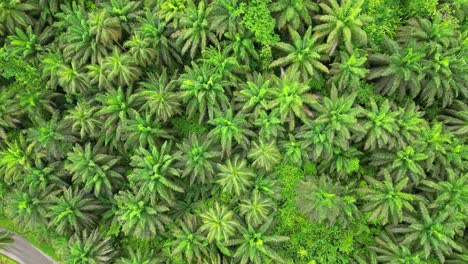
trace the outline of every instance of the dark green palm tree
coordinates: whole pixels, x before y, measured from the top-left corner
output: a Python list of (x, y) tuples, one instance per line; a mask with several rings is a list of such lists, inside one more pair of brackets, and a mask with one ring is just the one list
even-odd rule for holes
[(199, 1), (198, 6), (194, 1), (190, 0), (187, 3), (187, 7), (182, 14), (180, 20), (180, 29), (173, 36), (177, 38), (177, 43), (182, 46), (181, 51), (182, 55), (186, 54), (189, 51), (192, 60), (198, 52), (204, 50), (209, 45), (209, 41), (217, 45), (218, 41), (213, 30), (210, 29), (210, 25), (208, 21), (208, 15), (207, 8), (208, 4), (204, 1)]
[(69, 109), (66, 115), (64, 116), (63, 121), (64, 126), (71, 128), (72, 133), (78, 131), (81, 139), (85, 138), (86, 136), (91, 137), (96, 137), (96, 132), (100, 130), (101, 123), (96, 117), (97, 107), (92, 106), (87, 102), (83, 100), (77, 102), (73, 109)]
[(48, 207), (49, 211), (47, 215), (50, 220), (48, 225), (58, 233), (62, 235), (71, 233), (94, 227), (98, 218), (99, 212), (105, 207), (93, 197), (82, 190), (80, 191), (76, 187), (73, 191), (72, 188), (64, 189), (62, 193), (51, 197), (52, 206)]
[(203, 184), (210, 182), (216, 174), (216, 163), (221, 156), (221, 152), (214, 149), (213, 140), (205, 136), (200, 137), (194, 134), (190, 134), (188, 138), (177, 144), (178, 152), (174, 155), (178, 158), (177, 166), (182, 169), (181, 177), (186, 177), (190, 176), (190, 185), (196, 182)]
[(85, 264), (101, 264), (110, 263), (114, 257), (117, 253), (116, 249), (113, 246), (112, 239), (108, 236), (106, 237), (100, 233), (98, 229), (96, 229), (91, 232), (87, 231), (79, 232), (75, 233), (68, 242), (66, 247), (64, 249), (64, 263)]
[(158, 51), (152, 47), (152, 43), (150, 42), (150, 38), (145, 38), (143, 33), (135, 33), (131, 38), (124, 43), (124, 47), (128, 49), (129, 54), (133, 57), (136, 62), (138, 66), (146, 66), (151, 65), (158, 53)]
[(262, 194), (258, 191), (254, 190), (251, 196), (245, 199), (241, 200), (239, 207), (240, 215), (244, 217), (247, 224), (257, 228), (261, 224), (266, 222), (271, 214), (275, 206), (272, 200)]
[(365, 205), (363, 208), (364, 211), (372, 212), (369, 217), (368, 221), (379, 223), (383, 225), (390, 223), (395, 225), (403, 220), (403, 215), (404, 211), (413, 212), (415, 211), (411, 203), (419, 200), (417, 196), (406, 191), (403, 189), (408, 189), (408, 178), (404, 178), (395, 183), (388, 172), (384, 171), (384, 177), (383, 181), (367, 176), (365, 178), (369, 185), (368, 187), (359, 189), (364, 195), (360, 198), (366, 201)]
[(34, 153), (34, 144), (27, 144), (24, 136), (21, 133), (18, 137), (11, 141), (6, 141), (0, 151), (0, 172), (3, 179), (7, 184), (12, 184), (12, 183), (20, 181), (26, 169), (31, 168), (35, 160), (41, 156), (40, 153)]
[(159, 149), (155, 146), (151, 146), (147, 149), (140, 147), (131, 158), (130, 166), (133, 168), (128, 177), (132, 185), (141, 191), (154, 194), (171, 204), (173, 200), (173, 191), (181, 193), (185, 190), (174, 182), (173, 176), (179, 176), (179, 171), (172, 166), (175, 160), (174, 156), (170, 154), (170, 146), (166, 140)]
[(89, 18), (88, 23), (90, 27), (90, 33), (94, 35), (97, 43), (101, 43), (103, 45), (107, 47), (112, 47), (113, 43), (118, 42), (122, 37), (122, 29), (118, 19), (116, 17), (112, 17), (106, 9), (101, 9), (98, 11), (96, 11), (89, 14)]
[(253, 122), (255, 126), (259, 129), (258, 135), (263, 138), (267, 140), (273, 140), (277, 138), (281, 138), (285, 130), (282, 124), (279, 113), (278, 109), (274, 109), (268, 113), (263, 110), (256, 111), (257, 117), (254, 118)]
[(193, 215), (189, 215), (183, 219), (178, 221), (178, 226), (172, 231), (174, 235), (174, 239), (171, 244), (172, 248), (172, 255), (176, 256), (179, 255), (183, 257), (188, 263), (202, 263), (205, 258), (209, 253), (208, 244), (205, 237), (200, 230), (199, 223), (197, 217)]
[(90, 81), (85, 71), (84, 67), (80, 67), (75, 61), (71, 61), (71, 65), (67, 64), (63, 64), (58, 68), (57, 73), (58, 83), (68, 94), (72, 95), (85, 94), (91, 91)]
[(34, 20), (32, 13), (39, 9), (35, 4), (24, 1), (12, 0), (7, 0), (0, 3), (0, 24), (4, 25), (8, 34), (14, 34), (16, 28), (21, 27), (27, 28), (26, 27), (33, 24)]
[(269, 8), (273, 13), (276, 17), (276, 27), (280, 29), (290, 27), (295, 30), (302, 29), (303, 26), (312, 26), (312, 20), (311, 13), (319, 11), (319, 7), (314, 1), (308, 0), (299, 1), (293, 0), (279, 0), (271, 3)]
[(210, 30), (216, 32), (220, 36), (224, 35), (228, 33), (232, 34), (236, 34), (243, 30), (242, 17), (243, 5), (242, 1), (236, 0), (218, 0), (213, 2), (208, 6), (207, 10), (207, 14), (209, 25)]
[(6, 246), (14, 242), (14, 240), (12, 238), (10, 233), (6, 231), (2, 230), (1, 232), (0, 230), (0, 249), (2, 249)]
[(305, 162), (309, 160), (309, 156), (310, 142), (306, 140), (297, 139), (293, 134), (288, 134), (288, 138), (281, 142), (283, 157), (284, 155), (283, 162), (289, 163), (301, 166)]
[(379, 263), (394, 264), (402, 264), (406, 263), (417, 264), (421, 264), (425, 263), (422, 258), (422, 252), (415, 252), (409, 247), (393, 240), (387, 235), (383, 234), (375, 239), (377, 245), (369, 247), (378, 254), (376, 259)]
[(368, 70), (364, 65), (368, 59), (364, 56), (360, 56), (356, 51), (351, 56), (346, 52), (340, 52), (340, 60), (335, 62), (331, 64), (330, 75), (329, 83), (335, 84), (337, 88), (341, 91), (346, 91), (355, 92), (359, 88), (360, 82), (367, 74)]
[(122, 182), (123, 180), (122, 171), (119, 165), (120, 158), (112, 155), (105, 154), (102, 148), (97, 145), (92, 148), (90, 143), (87, 143), (84, 148), (78, 144), (74, 147), (72, 152), (67, 153), (67, 161), (65, 164), (65, 169), (73, 175), (72, 181), (77, 184), (83, 184), (84, 191), (89, 192), (93, 192), (96, 197), (103, 195), (111, 195)]
[(156, 142), (160, 142), (162, 138), (163, 139), (168, 139), (172, 137), (163, 127), (160, 121), (156, 117), (152, 115), (147, 113), (143, 113), (142, 115), (137, 114), (130, 119), (126, 120), (124, 125), (121, 128), (119, 132), (122, 134), (122, 138), (125, 142), (124, 147), (128, 150), (134, 149), (136, 147), (140, 147), (145, 148), (148, 146), (152, 146), (157, 145)]
[(141, 71), (139, 67), (137, 66), (135, 61), (130, 54), (126, 53), (122, 53), (118, 48), (114, 48), (112, 54), (106, 57), (102, 62), (102, 67), (104, 72), (108, 74), (108, 79), (115, 80), (114, 83), (119, 86), (131, 86), (132, 83), (140, 77)]
[(284, 52), (285, 56), (277, 59), (270, 64), (271, 67), (287, 66), (292, 72), (299, 72), (302, 80), (306, 80), (310, 78), (317, 79), (320, 73), (329, 73), (328, 69), (321, 61), (321, 56), (325, 51), (329, 49), (329, 45), (318, 42), (316, 38), (312, 36), (312, 29), (310, 26), (305, 33), (300, 35), (297, 31), (290, 29), (291, 40), (292, 44), (281, 42), (275, 44), (276, 48)]
[(147, 246), (143, 248), (142, 247), (134, 248), (130, 246), (128, 246), (125, 251), (125, 255), (116, 260), (116, 264), (149, 264), (164, 263), (163, 258), (152, 249), (151, 249)]
[(428, 259), (431, 254), (435, 254), (441, 263), (443, 263), (445, 259), (444, 254), (448, 254), (452, 252), (453, 249), (460, 251), (462, 250), (460, 245), (458, 245), (454, 239), (455, 234), (463, 231), (465, 227), (464, 223), (452, 217), (448, 211), (429, 212), (424, 204), (420, 203), (420, 215), (416, 217), (407, 216), (405, 220), (408, 224), (408, 226), (392, 228), (392, 231), (396, 233), (402, 233), (406, 234), (405, 238), (402, 244), (414, 244), (418, 248), (422, 249), (424, 258)]
[(117, 208), (115, 212), (115, 220), (121, 227), (124, 234), (141, 238), (151, 238), (155, 236), (166, 229), (165, 226), (171, 222), (171, 220), (166, 214), (170, 209), (156, 199), (154, 195), (149, 194), (142, 191), (120, 191), (114, 198), (117, 204)]
[(200, 215), (203, 223), (199, 230), (202, 232), (206, 233), (206, 240), (211, 243), (212, 241), (220, 242), (230, 241), (229, 240), (235, 233), (240, 224), (235, 220), (233, 212), (226, 207), (226, 206), (215, 203), (213, 207), (208, 208), (202, 213)]
[(243, 238), (237, 239), (233, 239), (224, 244), (230, 246), (239, 245), (233, 257), (243, 264), (252, 263), (259, 264), (268, 261), (274, 260), (280, 263), (284, 261), (276, 251), (271, 248), (268, 244), (282, 243), (290, 239), (284, 236), (268, 235), (267, 232), (272, 223), (273, 219), (270, 219), (261, 226), (256, 229), (249, 224), (247, 229), (241, 226), (239, 230), (242, 234)]
[(248, 66), (253, 66), (255, 62), (259, 61), (259, 55), (254, 45), (254, 38), (253, 34), (245, 29), (243, 29), (238, 33), (234, 33), (230, 31), (224, 34), (226, 46), (224, 49), (227, 53), (232, 55), (240, 61), (238, 62), (244, 63)]
[(235, 92), (235, 100), (239, 102), (239, 106), (242, 112), (247, 112), (256, 114), (263, 109), (264, 110), (268, 108), (268, 102), (269, 104), (268, 95), (268, 91), (271, 87), (269, 76), (265, 76), (256, 72), (251, 76), (249, 76), (247, 82), (241, 84), (241, 90)]
[(444, 123), (447, 130), (456, 135), (464, 136), (468, 135), (468, 107), (466, 103), (462, 101), (455, 100), (452, 105), (444, 110), (438, 118)]
[(356, 44), (357, 45), (363, 46), (367, 45), (367, 35), (363, 28), (363, 26), (371, 22), (373, 20), (362, 12), (362, 7), (365, 1), (363, 0), (341, 0), (339, 4), (337, 0), (328, 0), (329, 4), (322, 3), (318, 4), (324, 13), (323, 15), (318, 15), (317, 17), (321, 23), (319, 26), (314, 27), (315, 35), (318, 38), (327, 37), (326, 41), (330, 46), (330, 54), (334, 53), (336, 49), (340, 44), (344, 44), (346, 51), (351, 55)]

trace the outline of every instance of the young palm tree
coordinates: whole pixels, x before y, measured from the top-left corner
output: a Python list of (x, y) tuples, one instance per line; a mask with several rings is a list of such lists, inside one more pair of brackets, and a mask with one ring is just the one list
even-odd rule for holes
[(253, 142), (248, 154), (248, 158), (252, 160), (252, 166), (262, 169), (266, 171), (271, 171), (276, 164), (280, 161), (281, 157), (280, 152), (276, 145), (276, 141), (271, 141), (270, 143), (266, 143), (261, 137), (258, 142)]
[(243, 234), (243, 238), (231, 240), (224, 244), (230, 246), (239, 245), (233, 257), (238, 260), (243, 264), (252, 263), (258, 264), (273, 260), (280, 262), (284, 262), (277, 252), (268, 246), (268, 244), (280, 243), (289, 240), (289, 237), (282, 236), (270, 235), (266, 234), (272, 223), (272, 218), (256, 229), (249, 224), (247, 229), (241, 226), (239, 231)]
[(192, 63), (192, 67), (185, 66), (185, 73), (180, 76), (180, 80), (183, 100), (187, 105), (187, 112), (190, 117), (197, 115), (199, 115), (199, 120), (201, 123), (207, 113), (209, 119), (213, 119), (214, 117), (215, 110), (219, 110), (226, 111), (229, 103), (228, 97), (226, 96), (226, 92), (223, 86), (225, 84), (222, 80), (220, 75), (215, 73), (213, 69), (204, 64), (200, 66), (193, 62)]
[(382, 148), (391, 149), (395, 147), (398, 143), (397, 139), (400, 135), (398, 133), (399, 129), (397, 121), (401, 111), (392, 111), (390, 102), (386, 99), (379, 107), (373, 98), (369, 98), (370, 102), (371, 109), (366, 113), (368, 119), (363, 126), (367, 133), (365, 137), (366, 139), (364, 146), (364, 149), (369, 149)]
[(300, 166), (305, 162), (309, 160), (309, 152), (310, 142), (303, 140), (299, 140), (292, 134), (288, 134), (288, 139), (281, 142), (283, 157), (284, 155), (283, 162), (294, 164)]
[(0, 233), (0, 249), (2, 249), (6, 246), (14, 242), (13, 238), (12, 238), (10, 233), (7, 231), (1, 230)]
[(275, 76), (273, 78), (275, 84), (272, 89), (269, 90), (272, 100), (269, 105), (269, 109), (279, 109), (280, 118), (283, 123), (288, 122), (289, 124), (289, 130), (292, 131), (295, 127), (296, 121), (295, 123), (296, 116), (304, 122), (306, 119), (305, 108), (314, 102), (314, 97), (308, 93), (311, 88), (307, 85), (298, 81), (298, 72), (290, 72), (281, 79)]
[(102, 148), (96, 145), (92, 149), (90, 143), (87, 143), (84, 148), (78, 144), (74, 147), (72, 152), (67, 153), (67, 161), (65, 164), (64, 168), (73, 175), (72, 179), (75, 184), (84, 184), (84, 191), (89, 192), (93, 192), (96, 197), (100, 197), (102, 195), (111, 195), (122, 182), (123, 180), (122, 171), (119, 165), (120, 158), (112, 155), (105, 154)]
[(182, 193), (184, 189), (175, 183), (173, 177), (179, 175), (179, 171), (172, 166), (175, 159), (170, 153), (170, 148), (167, 141), (162, 144), (160, 150), (154, 146), (152, 146), (148, 149), (140, 147), (131, 158), (130, 165), (133, 169), (128, 176), (131, 184), (141, 191), (144, 192), (155, 194), (169, 203), (172, 203), (173, 199), (173, 193), (174, 191)]
[(182, 177), (190, 176), (190, 185), (196, 182), (203, 184), (210, 182), (214, 178), (215, 172), (216, 164), (222, 154), (221, 152), (214, 149), (213, 142), (211, 138), (205, 136), (199, 137), (194, 134), (190, 134), (188, 138), (177, 144), (178, 152), (174, 155), (178, 158), (177, 167), (182, 168)]
[(49, 40), (50, 36), (54, 34), (52, 27), (48, 27), (38, 36), (32, 31), (32, 27), (28, 26), (25, 32), (19, 28), (15, 29), (17, 35), (12, 35), (8, 36), (9, 42), (8, 48), (12, 53), (22, 57), (28, 61), (34, 64), (39, 63), (38, 58), (41, 52), (43, 52), (45, 48), (44, 47), (45, 42)]
[(455, 219), (446, 211), (441, 211), (430, 213), (429, 212), (424, 204), (420, 203), (420, 217), (407, 217), (406, 220), (410, 225), (403, 227), (397, 227), (392, 229), (393, 232), (398, 233), (403, 233), (407, 234), (402, 244), (415, 244), (417, 248), (421, 248), (423, 251), (423, 257), (427, 260), (432, 253), (434, 253), (442, 264), (445, 259), (444, 254), (450, 254), (453, 248), (461, 252), (461, 247), (454, 240), (455, 233), (463, 232), (464, 227), (464, 223)]
[(120, 191), (114, 198), (117, 204), (114, 220), (121, 226), (123, 233), (129, 236), (133, 236), (145, 239), (153, 238), (160, 232), (164, 231), (167, 224), (171, 222), (171, 220), (166, 214), (170, 209), (157, 200), (154, 195), (149, 194), (142, 191), (126, 191)]
[(422, 67), (425, 54), (421, 46), (415, 45), (413, 41), (404, 47), (400, 47), (395, 41), (386, 38), (384, 44), (386, 53), (380, 53), (372, 54), (367, 58), (371, 66), (367, 79), (372, 80), (377, 80), (377, 84), (378, 92), (384, 95), (391, 95), (398, 93), (400, 99), (407, 95), (408, 95), (414, 98), (420, 93), (421, 87), (421, 81), (424, 77), (425, 72), (422, 71)]
[(105, 237), (100, 233), (98, 229), (96, 229), (91, 232), (83, 231), (80, 236), (80, 232), (75, 233), (68, 242), (66, 247), (64, 249), (64, 263), (87, 264), (101, 264), (110, 263), (114, 257), (117, 253), (109, 236)]
[(274, 109), (268, 113), (264, 110), (260, 110), (255, 112), (258, 116), (253, 121), (254, 125), (259, 129), (258, 136), (263, 138), (267, 140), (273, 140), (277, 138), (281, 138), (285, 130), (282, 124), (279, 113), (278, 114), (278, 109)]
[(239, 207), (240, 215), (243, 216), (248, 224), (254, 227), (258, 227), (261, 224), (266, 222), (268, 218), (271, 214), (275, 207), (275, 206), (271, 199), (263, 195), (258, 191), (254, 190), (251, 196), (245, 199), (241, 200)]
[(330, 158), (333, 153), (333, 143), (332, 138), (328, 137), (334, 134), (330, 134), (331, 128), (322, 124), (318, 124), (314, 121), (308, 121), (305, 125), (301, 127), (297, 135), (300, 139), (301, 137), (307, 145), (313, 146), (312, 157), (313, 160), (326, 159)]
[(39, 190), (45, 190), (48, 186), (53, 185), (59, 187), (63, 187), (67, 186), (67, 184), (62, 177), (65, 174), (63, 170), (63, 164), (61, 161), (53, 162), (45, 162), (41, 159), (37, 159), (34, 165), (30, 167), (25, 169), (22, 181), (22, 183), (28, 186), (36, 188)]
[(218, 116), (212, 120), (211, 119), (208, 123), (215, 126), (209, 133), (208, 136), (210, 137), (214, 136), (221, 144), (223, 154), (231, 155), (232, 145), (233, 147), (233, 141), (240, 145), (243, 149), (247, 149), (249, 142), (248, 136), (253, 136), (253, 132), (249, 128), (250, 126), (246, 119), (244, 114), (238, 114), (234, 117), (232, 109), (228, 109), (223, 117), (218, 111)]
[(275, 44), (276, 48), (284, 52), (285, 56), (277, 59), (270, 64), (270, 67), (288, 66), (288, 69), (294, 72), (299, 72), (302, 80), (307, 80), (311, 77), (317, 79), (317, 75), (321, 73), (329, 73), (328, 69), (321, 61), (321, 54), (330, 48), (328, 44), (320, 44), (315, 37), (312, 37), (312, 29), (310, 26), (302, 36), (297, 31), (290, 29), (291, 40), (292, 44), (284, 42), (279, 42)]
[(337, 183), (333, 182), (325, 176), (322, 176), (318, 179), (310, 179), (301, 183), (297, 192), (297, 204), (301, 211), (308, 215), (311, 220), (314, 220), (320, 223), (325, 222), (332, 225), (336, 222), (341, 222), (345, 223), (352, 220), (358, 212), (358, 210), (355, 204), (356, 200), (353, 196), (347, 195), (346, 189)]
[(190, 57), (193, 59), (198, 52), (204, 50), (208, 45), (208, 40), (217, 45), (218, 41), (214, 32), (210, 28), (210, 24), (208, 23), (207, 4), (205, 1), (200, 1), (197, 6), (195, 2), (189, 0), (180, 20), (180, 27), (181, 29), (174, 33), (172, 37), (177, 37), (177, 41), (178, 45), (182, 45), (181, 51), (182, 55), (186, 54), (190, 49)]
[(63, 189), (63, 192), (59, 195), (52, 196), (51, 200), (52, 206), (48, 207), (49, 211), (46, 216), (50, 218), (49, 227), (51, 227), (58, 233), (62, 235), (69, 234), (93, 227), (96, 224), (99, 213), (103, 208), (103, 205), (94, 198), (82, 190), (80, 191), (76, 187), (73, 191), (71, 187), (67, 189)]
[(303, 29), (303, 25), (312, 26), (312, 22), (311, 13), (319, 11), (319, 7), (314, 1), (310, 0), (297, 1), (295, 0), (279, 0), (271, 3), (269, 8), (276, 18), (276, 28), (283, 29), (289, 27), (295, 30)]
[(197, 221), (197, 217), (193, 215), (190, 215), (181, 220), (178, 221), (178, 226), (172, 231), (175, 239), (171, 242), (172, 250), (172, 255), (175, 256), (179, 255), (183, 257), (188, 263), (202, 263), (208, 254), (208, 244), (205, 237), (200, 230), (199, 225), (199, 221)]
[(141, 110), (146, 110), (151, 114), (155, 114), (156, 118), (166, 122), (171, 117), (181, 112), (180, 109), (180, 93), (174, 90), (176, 89), (175, 82), (169, 80), (168, 78), (166, 69), (163, 69), (161, 74), (157, 75), (153, 74), (149, 74), (148, 79), (145, 81), (139, 83), (141, 88), (137, 90), (136, 96), (138, 101), (143, 102)]
[(222, 186), (223, 191), (239, 196), (246, 191), (248, 187), (252, 186), (252, 178), (255, 176), (253, 172), (247, 165), (246, 160), (240, 158), (240, 156), (236, 155), (232, 159), (228, 159), (225, 164), (219, 164), (218, 167), (219, 171), (217, 181), (215, 182)]
[(315, 37), (318, 38), (327, 37), (326, 41), (330, 46), (330, 55), (332, 55), (340, 44), (344, 44), (346, 51), (351, 55), (355, 44), (362, 46), (367, 45), (367, 35), (362, 27), (371, 22), (371, 18), (361, 13), (364, 0), (341, 0), (339, 5), (337, 0), (327, 0), (331, 4), (320, 3), (319, 5), (324, 13), (323, 15), (318, 15), (317, 17), (322, 24), (321, 24), (313, 28), (316, 32)]
[(214, 241), (219, 242), (223, 242), (228, 241), (235, 234), (236, 230), (239, 226), (239, 224), (234, 218), (233, 220), (234, 215), (232, 211), (225, 207), (226, 206), (215, 203), (213, 207), (208, 208), (207, 210), (200, 214), (203, 223), (199, 230), (200, 231), (206, 233), (206, 238), (209, 243)]
[(331, 64), (330, 75), (329, 83), (335, 84), (337, 88), (341, 91), (346, 91), (355, 92), (358, 88), (361, 80), (367, 75), (368, 71), (364, 65), (367, 61), (367, 57), (361, 57), (355, 51), (350, 55), (346, 52), (340, 52), (340, 61), (337, 61)]
[(379, 223), (383, 225), (390, 223), (395, 225), (403, 220), (403, 214), (404, 210), (411, 212), (415, 212), (411, 203), (418, 200), (418, 196), (404, 191), (404, 189), (408, 189), (408, 178), (404, 178), (396, 182), (393, 181), (390, 175), (387, 171), (383, 171), (384, 179), (383, 181), (368, 176), (364, 176), (369, 185), (368, 187), (357, 190), (364, 194), (361, 198), (366, 201), (365, 205), (363, 208), (364, 211), (372, 212), (367, 221)]

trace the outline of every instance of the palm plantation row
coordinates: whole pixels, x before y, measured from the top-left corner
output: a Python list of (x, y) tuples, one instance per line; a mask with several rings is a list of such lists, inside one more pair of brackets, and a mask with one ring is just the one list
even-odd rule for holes
[[(57, 248), (64, 263), (436, 263), (463, 263), (468, 261), (468, 245), (464, 236), (468, 216), (467, 127), (468, 65), (466, 3), (462, 1), (373, 1), (354, 0), (300, 1), (234, 0), (194, 1), (57, 0), (47, 1), (10, 0), (0, 3), (0, 119), (0, 191), (2, 213), (22, 227), (65, 242), (47, 241)], [(384, 25), (374, 10), (393, 2), (401, 7), (392, 30), (373, 31), (372, 24)]]

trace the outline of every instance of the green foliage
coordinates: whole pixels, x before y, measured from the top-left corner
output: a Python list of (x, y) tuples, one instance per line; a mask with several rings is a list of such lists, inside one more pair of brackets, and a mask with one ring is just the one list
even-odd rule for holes
[(248, 29), (255, 33), (255, 37), (257, 38), (257, 42), (261, 43), (263, 45), (273, 45), (279, 40), (279, 36), (274, 32), (275, 24), (275, 19), (271, 15), (268, 5), (272, 0), (253, 0), (248, 2), (247, 6), (245, 8), (245, 13), (243, 17), (242, 22)]
[(110, 237), (104, 237), (99, 233), (98, 229), (96, 229), (90, 233), (85, 231), (80, 235), (77, 233), (73, 236), (68, 243), (68, 247), (64, 250), (68, 253), (66, 253), (66, 258), (64, 259), (64, 263), (70, 263), (83, 264), (87, 263), (92, 264), (98, 264), (109, 263), (116, 254), (115, 248), (112, 246), (112, 242)]

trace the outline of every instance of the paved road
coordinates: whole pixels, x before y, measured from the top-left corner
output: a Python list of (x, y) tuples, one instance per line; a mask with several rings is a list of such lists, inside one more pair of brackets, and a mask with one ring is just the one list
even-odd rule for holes
[(0, 254), (5, 255), (21, 264), (57, 264), (54, 260), (35, 247), (26, 240), (19, 236), (15, 234), (11, 237), (14, 239), (14, 243), (7, 246), (4, 249), (0, 250)]

